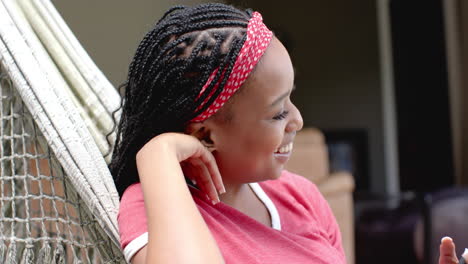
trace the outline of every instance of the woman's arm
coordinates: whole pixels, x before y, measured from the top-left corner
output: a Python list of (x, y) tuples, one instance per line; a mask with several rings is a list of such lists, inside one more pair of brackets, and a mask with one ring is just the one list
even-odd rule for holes
[(147, 217), (149, 238), (147, 246), (138, 252), (133, 259), (132, 263), (158, 263), (224, 263), (221, 253), (216, 243), (198, 210), (193, 200), (186, 184), (180, 162), (184, 161), (190, 163), (197, 171), (196, 175), (191, 174), (208, 194), (212, 200), (219, 201), (216, 190), (223, 191), (223, 187), (220, 175), (214, 158), (195, 137), (181, 134), (171, 133), (157, 136), (145, 145), (137, 154), (136, 161), (143, 192)]

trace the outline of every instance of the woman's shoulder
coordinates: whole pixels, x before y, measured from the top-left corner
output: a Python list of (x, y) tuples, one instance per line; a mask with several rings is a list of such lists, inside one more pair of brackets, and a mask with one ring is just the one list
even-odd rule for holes
[(118, 224), (119, 228), (121, 248), (125, 249), (130, 242), (134, 241), (138, 237), (147, 232), (146, 213), (144, 205), (144, 201), (142, 189), (140, 183), (136, 183), (129, 186), (124, 192), (121, 197), (119, 211), (117, 217)]
[(134, 214), (137, 214), (142, 217), (145, 213), (144, 204), (144, 198), (142, 189), (140, 183), (136, 183), (129, 186), (124, 192), (121, 197), (119, 209), (117, 217), (119, 223), (123, 221), (123, 222), (127, 223), (129, 219), (131, 219)]
[(126, 188), (124, 192), (122, 195), (120, 202), (121, 205), (124, 204), (130, 203), (135, 201), (142, 200), (143, 198), (143, 192), (140, 183), (135, 183)]

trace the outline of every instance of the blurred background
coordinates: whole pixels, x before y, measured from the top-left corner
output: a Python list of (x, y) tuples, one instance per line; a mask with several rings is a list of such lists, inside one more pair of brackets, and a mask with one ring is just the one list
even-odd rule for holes
[[(356, 1), (322, 0), (313, 1), (297, 0), (286, 1), (272, 0), (227, 0), (222, 2), (260, 11), (266, 24), (273, 30), (289, 51), (296, 69), (296, 90), (293, 94), (293, 100), (301, 111), (304, 119), (305, 127), (314, 128), (323, 136), (328, 162), (326, 166), (327, 173), (345, 172), (350, 174), (354, 183), (351, 199), (352, 218), (347, 220), (353, 230), (344, 232), (352, 245), (346, 246), (350, 263), (372, 263), (376, 261), (383, 263), (433, 263), (438, 254), (438, 243), (443, 235), (453, 235), (459, 251), (468, 246), (468, 192), (468, 121), (468, 69), (468, 2), (461, 0), (362, 0)], [(127, 69), (139, 42), (145, 34), (169, 7), (175, 4), (191, 5), (207, 1), (192, 0), (120, 1), (53, 1), (56, 7), (99, 67), (116, 87), (126, 80)], [(338, 210), (347, 204), (331, 205)]]

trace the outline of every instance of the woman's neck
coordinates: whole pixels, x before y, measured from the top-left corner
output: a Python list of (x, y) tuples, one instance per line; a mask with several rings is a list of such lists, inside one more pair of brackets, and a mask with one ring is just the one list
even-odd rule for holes
[(245, 199), (249, 197), (250, 197), (250, 192), (252, 192), (248, 184), (243, 183), (241, 184), (230, 184), (225, 182), (224, 184), (226, 191), (227, 192), (221, 195), (220, 196), (220, 200), (224, 203), (229, 205), (234, 208), (238, 209), (244, 205), (250, 199)]
[(224, 203), (236, 209), (254, 219), (262, 223), (267, 226), (271, 227), (271, 217), (266, 207), (263, 203), (257, 196), (248, 184), (243, 184), (231, 185), (225, 183), (226, 193), (220, 195), (220, 200)]

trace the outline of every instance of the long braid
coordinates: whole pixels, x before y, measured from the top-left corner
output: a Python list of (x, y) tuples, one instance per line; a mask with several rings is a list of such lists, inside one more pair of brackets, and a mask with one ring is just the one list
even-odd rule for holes
[[(136, 153), (154, 136), (167, 132), (183, 132), (186, 124), (196, 116), (208, 108), (222, 91), (226, 84), (240, 50), (246, 38), (246, 30), (252, 11), (241, 11), (231, 6), (222, 4), (203, 4), (195, 7), (176, 6), (168, 11), (145, 36), (141, 42), (129, 67), (129, 72), (121, 105), (122, 111), (120, 122), (116, 127), (117, 137), (110, 167), (120, 195), (131, 184), (139, 181), (135, 161)], [(215, 69), (219, 69), (216, 76), (200, 95), (201, 89)]]

